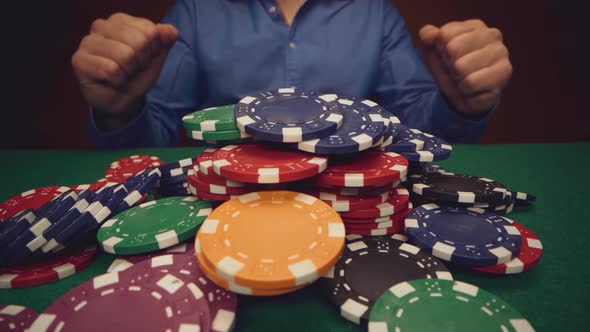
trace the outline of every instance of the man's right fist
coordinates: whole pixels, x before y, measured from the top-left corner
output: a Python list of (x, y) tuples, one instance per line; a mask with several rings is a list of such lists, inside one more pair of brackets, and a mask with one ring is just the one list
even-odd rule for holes
[(106, 20), (102, 19), (95, 20), (92, 24), (90, 33), (82, 39), (78, 49), (73, 55), (71, 60), (74, 71), (80, 83), (82, 93), (87, 102), (96, 109), (114, 116), (119, 115), (123, 116), (137, 110), (141, 105), (145, 94), (154, 84), (158, 77), (169, 50), (178, 37), (178, 31), (172, 25), (164, 24), (155, 24), (146, 19), (134, 17), (121, 13), (115, 13)]

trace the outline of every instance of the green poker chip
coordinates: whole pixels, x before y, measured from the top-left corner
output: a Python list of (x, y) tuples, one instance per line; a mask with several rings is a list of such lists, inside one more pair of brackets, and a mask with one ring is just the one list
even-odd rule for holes
[(104, 251), (113, 254), (130, 255), (146, 253), (167, 248), (194, 237), (198, 229), (212, 210), (210, 202), (194, 197), (171, 197), (147, 202), (120, 213), (103, 224), (97, 233), (97, 240)]
[(228, 140), (237, 140), (252, 137), (248, 134), (244, 133), (237, 129), (236, 130), (218, 131), (204, 131), (190, 130), (186, 130), (187, 136), (193, 139), (198, 140), (213, 140), (217, 141)]
[(369, 332), (400, 331), (419, 331), (423, 332), (438, 331), (476, 331), (480, 332), (495, 331), (503, 331), (528, 332), (534, 330), (528, 321), (516, 310), (503, 300), (488, 292), (473, 285), (463, 282), (437, 279), (418, 279), (397, 284), (386, 291), (377, 299), (370, 312), (368, 328)]
[(234, 113), (235, 105), (228, 105), (224, 106), (214, 107), (201, 110), (188, 114), (182, 118), (183, 124), (187, 131), (193, 131), (191, 130), (207, 132), (222, 131), (237, 130), (238, 128), (236, 124)]

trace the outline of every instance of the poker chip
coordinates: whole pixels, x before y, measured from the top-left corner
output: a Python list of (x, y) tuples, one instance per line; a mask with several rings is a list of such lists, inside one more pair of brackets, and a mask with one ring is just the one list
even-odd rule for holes
[(394, 229), (400, 229), (396, 232), (402, 232), (404, 228), (404, 220), (406, 216), (410, 213), (413, 208), (412, 203), (409, 203), (408, 207), (404, 210), (396, 212), (395, 214), (389, 216), (372, 219), (362, 219), (342, 218), (347, 230), (369, 230), (395, 227), (398, 227)]
[(226, 179), (217, 175), (214, 173), (208, 175), (204, 173), (199, 170), (195, 174), (197, 178), (206, 183), (214, 185), (217, 185), (230, 188), (237, 188), (244, 187), (248, 184), (242, 182)]
[(357, 324), (368, 322), (370, 309), (375, 301), (390, 287), (401, 282), (422, 278), (452, 280), (452, 275), (442, 262), (412, 245), (393, 238), (386, 238), (364, 237), (356, 235), (347, 235), (347, 241), (341, 257), (333, 268), (318, 280), (318, 285), (326, 294), (330, 301), (340, 309), (341, 316)]
[(65, 192), (37, 210), (38, 211), (36, 219), (31, 223), (29, 228), (26, 229), (8, 244), (3, 247), (2, 261), (7, 265), (17, 264), (27, 260), (26, 259), (34, 252), (40, 248), (41, 244), (32, 240), (39, 236), (54, 223), (58, 220), (74, 205), (78, 198), (78, 194), (71, 190)]
[(236, 145), (226, 146), (214, 152), (212, 157), (213, 169), (215, 173), (226, 178), (242, 182), (268, 184), (289, 182), (309, 178), (318, 174), (325, 170), (328, 163), (327, 159), (302, 152), (294, 151), (289, 151), (266, 145), (255, 143), (250, 144)]
[(409, 192), (403, 187), (399, 186), (394, 189), (386, 202), (379, 204), (368, 209), (358, 209), (348, 212), (341, 213), (342, 218), (357, 218), (361, 219), (374, 218), (389, 216), (407, 209), (410, 199)]
[(32, 309), (23, 306), (17, 305), (12, 305), (0, 304), (0, 331), (13, 331), (18, 332), (25, 331), (29, 328), (33, 321), (37, 318), (39, 314)]
[(133, 155), (131, 156), (122, 158), (116, 161), (112, 162), (105, 173), (105, 178), (113, 182), (121, 182), (134, 175), (145, 170), (146, 169), (152, 167), (157, 167), (162, 165), (162, 161), (158, 157), (149, 155)]
[(207, 300), (211, 317), (210, 322), (205, 325), (211, 327), (211, 331), (220, 332), (226, 332), (231, 330), (235, 323), (237, 304), (237, 298), (235, 294), (227, 291), (209, 280), (201, 270), (195, 257), (194, 247), (191, 243), (192, 254), (186, 255), (172, 254), (156, 256), (143, 261), (133, 267), (133, 271), (141, 271), (145, 269), (160, 269), (173, 274), (179, 278), (189, 282), (194, 282), (204, 294), (204, 298)]
[[(260, 289), (243, 286), (224, 279), (215, 272), (215, 268), (209, 265), (203, 257), (201, 252), (198, 249), (196, 254), (200, 269), (208, 279), (218, 286), (237, 294), (253, 296), (275, 296), (293, 292), (305, 287), (305, 285), (287, 288), (265, 289)], [(197, 239), (195, 246), (195, 249), (199, 248)]]
[(439, 161), (444, 160), (449, 158), (452, 151), (452, 146), (442, 139), (432, 135), (426, 133), (422, 133), (423, 138), (424, 142), (424, 147), (420, 150), (413, 152), (405, 152), (401, 153), (408, 161), (417, 162), (428, 162)]
[(191, 240), (174, 246), (161, 251), (138, 255), (120, 256), (113, 260), (109, 267), (107, 268), (107, 272), (118, 272), (123, 271), (127, 269), (140, 262), (144, 261), (153, 257), (167, 254), (184, 255), (194, 257), (195, 253), (194, 244)]
[(267, 191), (247, 194), (223, 203), (211, 213), (200, 229), (197, 235), (204, 260), (210, 263), (222, 278), (247, 287), (269, 289), (297, 287), (314, 281), (328, 269), (338, 258), (344, 244), (345, 229), (339, 216), (330, 206), (311, 196), (289, 191)]
[(14, 196), (0, 204), (0, 221), (7, 219), (24, 210), (29, 208), (35, 210), (39, 208), (46, 203), (62, 194), (62, 193), (71, 189), (69, 187), (61, 186), (47, 186), (29, 190)]
[(485, 266), (501, 264), (509, 262), (513, 257), (517, 257), (522, 241), (522, 237), (518, 230), (505, 218), (481, 209), (473, 208), (461, 208), (441, 206), (434, 204), (427, 204), (413, 209), (405, 221), (405, 232), (412, 243), (426, 250), (431, 251), (434, 256), (459, 265), (474, 266)]
[(345, 157), (331, 157), (328, 166), (325, 171), (318, 175), (315, 179), (315, 183), (322, 185), (328, 185), (344, 187), (354, 187), (377, 186), (397, 181), (406, 177), (408, 164), (407, 160), (400, 155), (392, 152), (372, 151), (368, 151)]
[(81, 216), (91, 203), (97, 199), (97, 195), (91, 190), (87, 190), (80, 193), (76, 202), (69, 210), (38, 236), (27, 244), (32, 247), (42, 247), (68, 227), (70, 226), (72, 222)]
[(462, 174), (444, 173), (432, 173), (424, 175), (413, 175), (409, 177), (412, 184), (412, 191), (417, 194), (423, 196), (446, 202), (469, 203), (495, 203), (503, 200), (508, 190), (500, 183), (491, 179)]
[(309, 93), (293, 88), (284, 88), (259, 93), (244, 97), (236, 106), (234, 112), (238, 129), (255, 137), (274, 142), (295, 143), (324, 137), (332, 134), (342, 125), (343, 117), (337, 95), (331, 94), (319, 94)]
[(207, 183), (200, 179), (196, 176), (191, 176), (189, 180), (190, 184), (195, 187), (197, 191), (203, 191), (208, 192), (213, 194), (226, 195), (241, 195), (253, 191), (249, 188), (244, 186), (240, 187), (229, 187), (221, 185)]
[(60, 246), (66, 246), (71, 243), (76, 243), (81, 239), (85, 238), (88, 233), (99, 228), (102, 223), (112, 215), (116, 208), (120, 206), (128, 192), (123, 184), (113, 187), (106, 187), (96, 192), (95, 200), (90, 203), (84, 211), (60, 232), (52, 238), (47, 241), (40, 249), (45, 253), (49, 252)]
[(395, 116), (391, 115), (388, 116), (390, 117), (384, 117), (385, 119), (386, 129), (385, 127), (384, 132), (382, 140), (379, 143), (381, 144), (374, 146), (377, 148), (384, 148), (392, 144), (393, 142), (394, 137), (393, 137), (392, 133), (394, 129), (397, 125), (401, 124), (400, 120)]
[(391, 192), (392, 190), (400, 185), (400, 181), (394, 181), (396, 182), (389, 183), (385, 185), (374, 186), (356, 187), (343, 187), (324, 185), (320, 185), (312, 183), (303, 183), (303, 187), (302, 190), (304, 190), (310, 186), (314, 186), (323, 192), (330, 193), (343, 196), (379, 196), (385, 193)]
[(190, 192), (192, 195), (206, 200), (213, 201), (227, 201), (240, 196), (241, 195), (229, 195), (213, 194), (208, 192), (202, 191), (198, 191), (195, 187), (190, 184), (189, 184), (188, 188)]
[(186, 132), (187, 136), (193, 139), (202, 141), (207, 140), (223, 141), (232, 140), (237, 140), (245, 138), (250, 138), (252, 136), (237, 129), (233, 130), (219, 131), (209, 131), (187, 130)]
[(314, 192), (304, 192), (307, 194), (315, 197), (323, 201), (332, 207), (336, 212), (348, 212), (353, 210), (370, 208), (380, 204), (388, 200), (389, 198), (389, 193), (384, 193), (377, 196), (344, 196), (318, 191)]
[(408, 152), (414, 152), (424, 149), (425, 143), (421, 132), (415, 129), (412, 129), (403, 125), (399, 124), (394, 127), (392, 134), (393, 142), (389, 145), (383, 148), (386, 150), (384, 151), (401, 153)]
[[(418, 279), (410, 281), (404, 281), (392, 286), (376, 300), (370, 312), (368, 328), (368, 332), (397, 331), (420, 331), (424, 332), (445, 331), (509, 331), (530, 332), (535, 331), (528, 321), (515, 309), (503, 300), (488, 292), (476, 286), (464, 282), (438, 279)], [(424, 319), (426, 313), (429, 319)]]
[(182, 119), (184, 128), (190, 130), (210, 132), (236, 130), (238, 129), (234, 114), (235, 105), (224, 105), (226, 106), (213, 107), (197, 111), (184, 116)]
[(198, 228), (211, 211), (211, 204), (195, 197), (171, 197), (158, 200), (146, 202), (119, 214), (108, 220), (102, 225), (97, 234), (97, 240), (102, 249), (108, 253), (128, 255), (145, 253), (170, 247), (186, 240), (195, 234)]
[(0, 225), (4, 226), (0, 231), (0, 251), (3, 252), (3, 248), (8, 245), (23, 232), (31, 226), (37, 219), (35, 214), (31, 208), (24, 210), (9, 218), (0, 223)]
[(514, 192), (513, 195), (515, 198), (515, 204), (520, 205), (526, 205), (530, 203), (531, 202), (535, 202), (537, 198), (534, 195), (523, 192)]
[(379, 223), (345, 223), (345, 226), (347, 234), (353, 234), (369, 236), (380, 236), (394, 234), (403, 232), (404, 228), (404, 218), (408, 215), (412, 208), (409, 208), (404, 211), (394, 216), (388, 221), (383, 222)]
[(476, 267), (472, 269), (484, 272), (495, 274), (512, 274), (521, 273), (530, 270), (538, 264), (541, 258), (543, 251), (543, 247), (539, 238), (529, 229), (522, 225), (507, 218), (505, 218), (519, 231), (523, 239), (522, 244), (518, 253), (511, 261), (493, 266)]
[[(179, 331), (185, 330), (198, 331), (208, 331), (209, 326), (203, 324), (210, 320), (210, 314), (207, 302), (201, 289), (195, 284), (159, 269), (143, 269), (140, 273), (116, 272), (103, 274), (85, 282), (67, 292), (51, 304), (35, 321), (31, 327), (31, 331), (60, 331), (64, 326), (73, 331), (85, 331), (88, 327), (88, 322), (92, 322), (92, 327), (98, 331), (138, 330)], [(138, 310), (128, 310), (131, 308), (141, 308)]]
[(45, 259), (45, 260), (24, 265), (5, 268), (0, 268), (0, 288), (18, 288), (35, 286), (50, 283), (70, 276), (84, 269), (91, 263), (96, 251), (96, 246), (92, 245), (81, 249), (75, 250), (69, 253)]
[(374, 146), (383, 137), (383, 133), (385, 129), (385, 111), (378, 104), (368, 100), (364, 100), (356, 98), (346, 99), (340, 98), (338, 102), (341, 106), (343, 118), (342, 124), (338, 130), (330, 135), (298, 143), (298, 149), (307, 152), (321, 154), (339, 154), (354, 153), (366, 150)]
[(117, 211), (124, 211), (130, 208), (139, 203), (150, 190), (155, 187), (160, 179), (161, 175), (161, 171), (158, 169), (148, 169), (134, 177), (138, 180), (136, 184), (128, 187), (127, 186), (128, 192), (127, 194), (117, 209)]

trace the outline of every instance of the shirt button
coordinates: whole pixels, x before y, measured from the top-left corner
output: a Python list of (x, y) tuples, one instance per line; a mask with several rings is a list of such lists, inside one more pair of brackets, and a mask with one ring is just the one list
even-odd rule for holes
[(269, 13), (275, 13), (277, 9), (276, 6), (270, 6), (268, 9)]
[(289, 45), (290, 48), (293, 49), (297, 46), (296, 45), (294, 42), (290, 42)]

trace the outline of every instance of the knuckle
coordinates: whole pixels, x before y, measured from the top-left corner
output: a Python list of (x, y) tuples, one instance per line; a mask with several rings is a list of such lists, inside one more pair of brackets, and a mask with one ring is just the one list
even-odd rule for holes
[(460, 44), (451, 42), (452, 43), (447, 44), (446, 51), (448, 55), (450, 60), (455, 63), (459, 61), (459, 60), (463, 54), (462, 55), (463, 50)]
[(478, 87), (477, 84), (476, 80), (471, 75), (466, 77), (465, 77), (461, 84), (461, 87), (464, 93), (468, 94), (473, 92), (476, 91)]
[(469, 71), (466, 65), (463, 61), (460, 60), (453, 63), (453, 69), (458, 76), (462, 78), (464, 77), (468, 77), (469, 73)]
[(95, 33), (101, 30), (101, 28), (105, 25), (106, 21), (102, 19), (96, 19), (91, 23), (91, 27), (90, 31)]
[(77, 69), (81, 68), (81, 55), (79, 51), (77, 51), (71, 56), (70, 61), (70, 62), (72, 66), (75, 70), (79, 70)]
[(120, 12), (117, 12), (109, 16), (109, 20), (121, 20), (126, 18), (126, 15)]
[(485, 27), (487, 26), (483, 20), (479, 19), (472, 19), (465, 22), (468, 23), (476, 27)]
[(119, 78), (121, 73), (119, 66), (115, 63), (111, 61), (106, 61), (101, 64), (100, 68), (101, 76), (105, 79), (110, 80), (108, 81), (113, 81), (117, 80), (118, 76)]
[(501, 31), (499, 29), (495, 28), (491, 28), (487, 30), (492, 40), (503, 40), (503, 35)]

